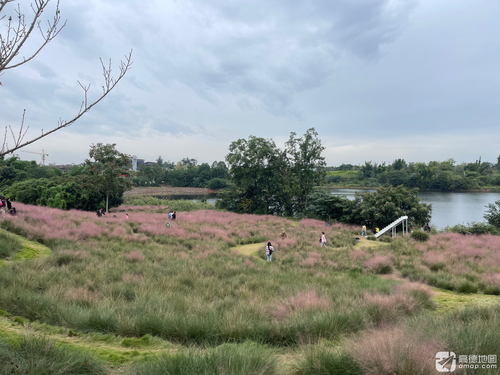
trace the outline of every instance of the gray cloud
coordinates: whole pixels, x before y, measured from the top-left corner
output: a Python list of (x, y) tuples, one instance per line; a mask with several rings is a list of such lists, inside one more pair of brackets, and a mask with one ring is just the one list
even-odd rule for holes
[[(498, 117), (500, 44), (497, 16), (500, 5), (489, 1), (446, 0), (438, 2), (420, 2), (416, 0), (299, 0), (253, 1), (191, 0), (180, 1), (96, 0), (66, 0), (61, 5), (62, 15), (69, 25), (35, 60), (0, 77), (0, 126), (18, 123), (25, 107), (30, 129), (36, 133), (55, 125), (58, 118), (70, 119), (78, 109), (83, 96), (76, 80), (91, 85), (91, 99), (99, 95), (102, 81), (99, 57), (113, 58), (114, 74), (119, 58), (134, 48), (133, 68), (111, 94), (76, 124), (62, 132), (50, 146), (52, 156), (67, 134), (73, 141), (80, 135), (89, 143), (117, 139), (129, 148), (128, 152), (152, 152), (146, 158), (156, 158), (164, 149), (178, 152), (188, 149), (201, 161), (210, 161), (213, 155), (223, 156), (230, 142), (250, 134), (284, 141), (291, 130), (301, 134), (313, 125), (334, 151), (327, 154), (332, 165), (344, 154), (374, 160), (378, 142), (383, 142), (383, 158), (394, 160), (405, 152), (413, 158), (425, 151), (425, 137), (438, 137), (442, 145), (438, 152), (463, 161), (455, 152), (468, 149), (467, 143), (447, 145), (447, 132), (457, 133), (452, 142), (465, 142), (469, 137), (461, 135), (477, 132), (476, 146), (484, 136), (483, 148), (492, 155), (499, 152), (491, 137), (496, 131)], [(417, 153), (406, 147), (417, 136), (422, 136)], [(437, 155), (439, 146), (428, 150)], [(335, 138), (344, 140), (340, 146), (335, 143)], [(481, 152), (484, 159), (494, 159)]]
[(171, 43), (170, 36), (163, 39), (162, 47), (152, 53), (153, 58), (161, 67), (154, 68), (156, 73), (166, 85), (176, 81), (188, 85), (198, 92), (200, 96), (217, 104), (213, 95), (229, 93), (236, 96), (243, 92), (258, 98), (269, 111), (275, 114), (287, 114), (293, 102), (294, 94), (319, 87), (338, 67), (341, 54), (350, 53), (367, 60), (377, 58), (381, 44), (392, 42), (406, 23), (409, 12), (414, 8), (416, 1), (398, 1), (374, 0), (362, 2), (342, 1), (338, 2), (294, 0), (285, 2), (245, 1), (234, 3), (217, 1), (189, 2), (189, 6), (183, 7), (182, 25), (166, 16), (165, 34), (179, 28), (188, 35), (180, 35), (181, 40)]

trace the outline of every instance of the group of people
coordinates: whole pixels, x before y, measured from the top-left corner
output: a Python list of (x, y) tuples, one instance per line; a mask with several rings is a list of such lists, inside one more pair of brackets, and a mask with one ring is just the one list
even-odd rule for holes
[(5, 214), (6, 212), (12, 215), (13, 216), (17, 215), (17, 213), (16, 208), (12, 206), (12, 202), (11, 202), (10, 198), (5, 199), (5, 197), (0, 197), (0, 210), (1, 214)]
[(176, 212), (172, 211), (171, 210), (168, 214), (168, 218), (174, 220), (176, 219)]
[(105, 212), (104, 212), (103, 208), (99, 208), (101, 209), (97, 210), (96, 215), (98, 217), (100, 217), (105, 216)]

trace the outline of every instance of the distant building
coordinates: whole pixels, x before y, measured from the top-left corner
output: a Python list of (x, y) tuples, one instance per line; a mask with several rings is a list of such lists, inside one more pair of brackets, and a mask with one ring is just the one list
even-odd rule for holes
[(133, 155), (131, 161), (132, 165), (132, 169), (133, 171), (137, 171), (138, 170), (137, 167), (137, 162), (138, 160), (136, 155)]

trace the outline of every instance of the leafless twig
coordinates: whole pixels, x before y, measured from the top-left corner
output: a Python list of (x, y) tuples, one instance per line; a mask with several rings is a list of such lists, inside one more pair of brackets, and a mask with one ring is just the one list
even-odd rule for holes
[[(47, 20), (47, 29), (43, 29), (41, 25), (41, 18), (42, 14), (51, 0), (36, 0), (30, 5), (34, 14), (28, 22), (19, 4), (14, 10), (15, 18), (11, 14), (7, 20), (7, 31), (5, 35), (0, 34), (0, 76), (4, 70), (16, 68), (32, 60), (50, 41), (54, 39), (65, 26), (66, 22), (61, 25), (61, 20), (58, 0), (52, 20)], [(132, 51), (131, 51), (120, 64), (120, 73), (116, 79), (111, 76), (111, 59), (107, 68), (101, 58), (104, 79), (103, 92), (98, 99), (89, 104), (88, 99), (88, 93), (91, 85), (86, 86), (78, 82), (84, 93), (84, 98), (78, 112), (75, 117), (68, 121), (59, 119), (55, 128), (30, 140), (23, 142), (29, 127), (24, 130), (24, 121), (26, 110), (24, 110), (18, 136), (9, 124), (8, 126), (15, 146), (9, 147), (7, 143), (8, 130), (6, 126), (3, 145), (0, 154), (2, 156), (13, 152), (74, 123), (107, 95), (123, 77), (132, 66)], [(30, 52), (27, 57), (17, 58), (35, 28), (39, 29), (43, 39), (35, 51)], [(5, 19), (6, 15), (2, 14), (7, 4), (19, 0), (0, 0), (0, 21)]]
[(117, 78), (113, 78), (111, 75), (111, 62), (108, 68), (101, 62), (103, 68), (104, 82), (102, 95), (96, 100), (89, 104), (87, 96), (90, 86), (85, 86), (78, 82), (83, 90), (84, 92), (84, 99), (76, 116), (69, 120), (59, 119), (55, 128), (47, 132), (43, 133), (39, 136), (22, 143), (23, 140), (29, 127), (23, 132), (24, 124), (24, 114), (26, 111), (24, 109), (23, 118), (18, 136), (16, 137), (11, 127), (11, 132), (14, 142), (14, 146), (9, 148), (4, 139), (4, 144), (2, 149), (0, 152), (0, 156), (4, 156), (41, 139), (61, 129), (69, 126), (76, 122), (80, 118), (103, 99), (118, 83), (132, 66), (132, 49), (129, 54), (124, 57), (126, 58), (120, 62), (120, 72)]

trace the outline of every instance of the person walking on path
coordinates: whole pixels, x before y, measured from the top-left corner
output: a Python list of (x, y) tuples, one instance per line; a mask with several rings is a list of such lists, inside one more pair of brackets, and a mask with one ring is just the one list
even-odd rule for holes
[(326, 244), (326, 239), (325, 234), (323, 231), (320, 239), (320, 247), (327, 247)]
[(366, 225), (363, 225), (362, 228), (362, 232), (361, 236), (365, 236), (365, 238), (367, 234), (366, 233)]
[(282, 240), (284, 240), (287, 236), (287, 235), (285, 231), (283, 227), (280, 235)]
[(272, 247), (271, 242), (268, 242), (266, 249), (267, 261), (271, 262), (272, 258), (272, 255), (274, 251), (273, 245)]

